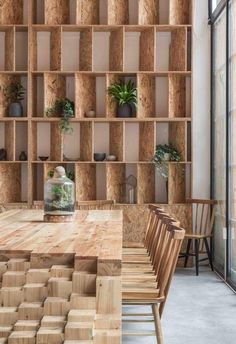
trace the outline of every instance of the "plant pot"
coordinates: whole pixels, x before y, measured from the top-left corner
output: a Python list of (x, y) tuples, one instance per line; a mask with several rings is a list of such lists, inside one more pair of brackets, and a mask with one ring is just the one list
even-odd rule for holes
[(22, 104), (18, 102), (14, 102), (9, 105), (9, 117), (22, 117), (23, 115), (23, 109)]
[(130, 104), (126, 104), (122, 105), (119, 105), (117, 111), (117, 117), (123, 118), (132, 117), (132, 108)]

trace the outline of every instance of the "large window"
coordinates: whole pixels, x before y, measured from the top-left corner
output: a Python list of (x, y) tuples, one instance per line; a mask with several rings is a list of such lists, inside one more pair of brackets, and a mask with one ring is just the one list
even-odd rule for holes
[(211, 0), (210, 6), (212, 29), (212, 195), (218, 202), (214, 232), (214, 263), (216, 268), (232, 286), (236, 287), (236, 0), (225, 0), (215, 1)]

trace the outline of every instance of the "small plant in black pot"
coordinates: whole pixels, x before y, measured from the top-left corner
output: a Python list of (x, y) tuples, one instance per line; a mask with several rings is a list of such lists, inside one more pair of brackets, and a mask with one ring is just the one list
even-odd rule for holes
[(18, 82), (13, 82), (4, 88), (4, 93), (9, 103), (8, 112), (9, 117), (22, 117), (23, 115), (23, 108), (21, 102), (24, 98), (25, 92), (25, 88)]
[(61, 117), (61, 119), (58, 125), (60, 130), (63, 134), (71, 134), (73, 130), (70, 123), (70, 119), (74, 117), (74, 102), (68, 99), (69, 98), (66, 98), (62, 99), (58, 99), (53, 106), (47, 109), (46, 110), (46, 116), (51, 117)]
[(127, 84), (122, 82), (113, 84), (114, 85), (109, 86), (108, 91), (109, 94), (114, 102), (118, 103), (117, 116), (120, 117), (132, 117), (133, 107), (137, 105), (137, 89), (132, 81), (130, 80)]

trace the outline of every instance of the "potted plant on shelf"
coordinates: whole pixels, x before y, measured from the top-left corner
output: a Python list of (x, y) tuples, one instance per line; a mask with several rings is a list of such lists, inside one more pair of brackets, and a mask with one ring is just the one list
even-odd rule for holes
[(127, 84), (123, 82), (117, 83), (114, 84), (108, 87), (108, 92), (111, 97), (112, 101), (118, 103), (117, 116), (123, 118), (128, 117), (132, 117), (133, 107), (138, 105), (137, 104), (137, 89), (132, 81), (130, 80)]
[(9, 117), (22, 117), (23, 115), (23, 108), (21, 102), (24, 98), (25, 92), (25, 88), (18, 82), (12, 82), (4, 88), (4, 93), (9, 103), (8, 112)]
[(51, 108), (46, 109), (46, 116), (51, 117), (61, 117), (61, 119), (58, 125), (60, 130), (63, 134), (68, 134), (72, 133), (73, 129), (70, 123), (70, 119), (74, 117), (74, 102), (67, 98), (62, 98), (64, 99), (60, 99), (56, 100), (54, 106), (50, 107)]

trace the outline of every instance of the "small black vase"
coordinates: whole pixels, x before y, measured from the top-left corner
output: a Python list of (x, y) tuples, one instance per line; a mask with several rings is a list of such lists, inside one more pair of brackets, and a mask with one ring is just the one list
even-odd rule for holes
[(1, 150), (0, 148), (0, 161), (6, 161), (7, 159), (7, 153), (6, 149), (2, 148)]
[(125, 104), (123, 105), (119, 105), (118, 108), (117, 113), (117, 117), (123, 118), (132, 117), (132, 108), (130, 104)]
[(22, 151), (19, 156), (19, 161), (27, 161), (27, 155), (25, 151)]
[(9, 105), (9, 117), (22, 117), (23, 115), (23, 109), (22, 104), (18, 102), (14, 102)]

